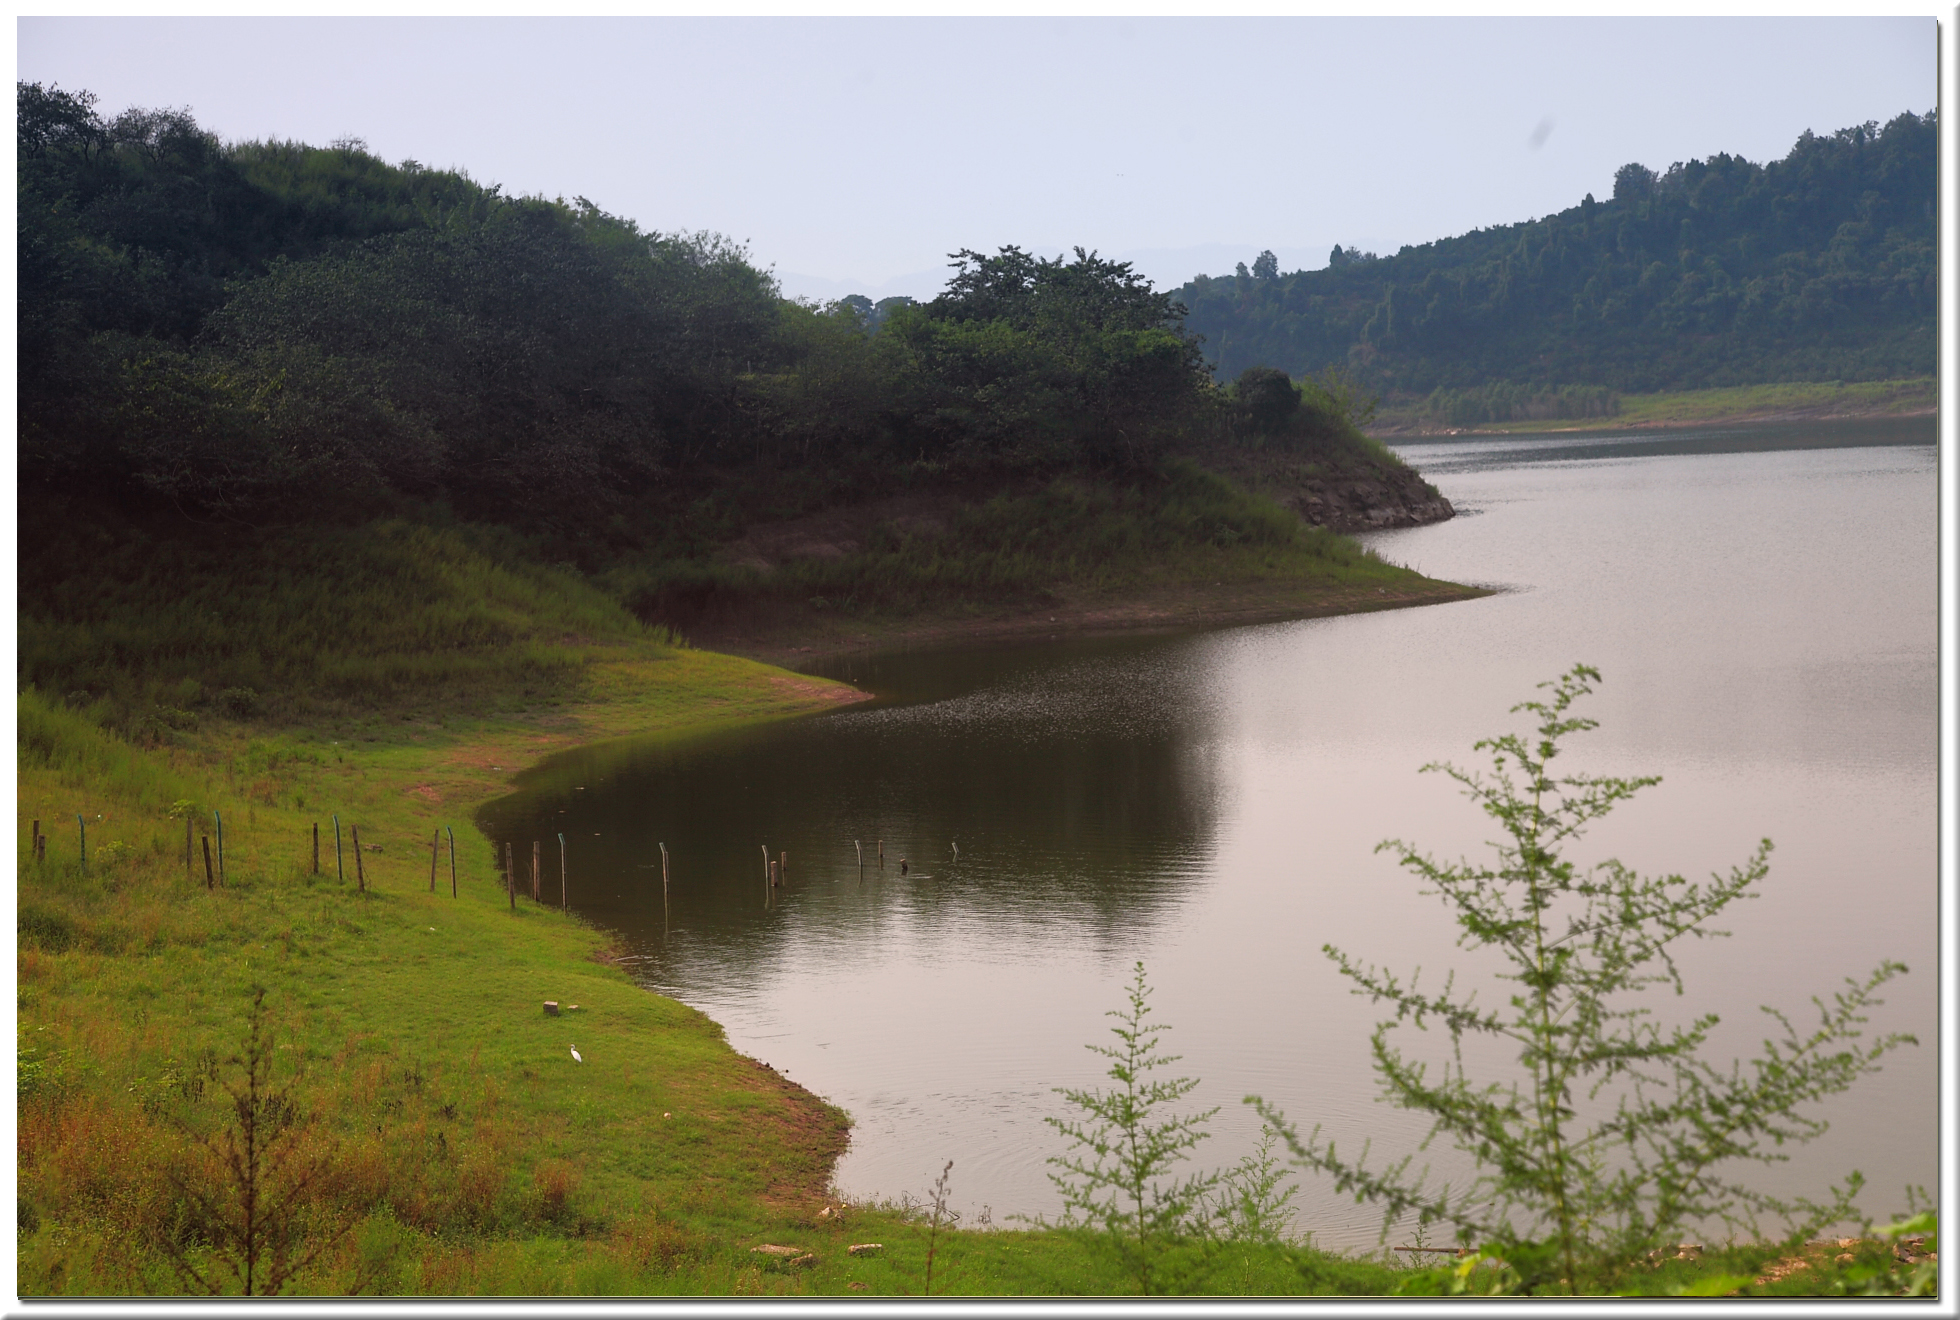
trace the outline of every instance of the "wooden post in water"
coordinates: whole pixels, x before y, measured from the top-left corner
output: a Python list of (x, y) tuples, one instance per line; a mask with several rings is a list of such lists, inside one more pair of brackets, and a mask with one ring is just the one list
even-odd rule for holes
[(207, 879), (207, 891), (215, 888), (215, 881), (209, 836), (201, 836), (204, 860)]
[(779, 853), (779, 871), (782, 884), (786, 887), (787, 879), (787, 854), (785, 850), (784, 852)]
[[(359, 838), (357, 824), (351, 827), (352, 842), (356, 852), (357, 872), (357, 885), (360, 892), (365, 892), (364, 861), (362, 855), (362, 848)], [(222, 876), (222, 848), (220, 854), (220, 873)]]
[(768, 898), (771, 887), (772, 872), (766, 843), (761, 848), (764, 864), (765, 890), (765, 898)]
[[(312, 874), (317, 876), (319, 872), (319, 831), (317, 821), (312, 824)], [(187, 821), (187, 861), (188, 857), (188, 819)]]
[(429, 892), (433, 893), (435, 889), (436, 877), (440, 853), (440, 829), (436, 828), (432, 833), (431, 856), (431, 867), (429, 887)]
[(561, 910), (568, 909), (568, 881), (567, 874), (566, 841), (564, 835), (561, 831), (558, 835), (561, 853)]
[(668, 905), (669, 879), (669, 855), (665, 845), (662, 841), (659, 845), (662, 858), (663, 904), (663, 922), (666, 918)]
[(541, 842), (534, 839), (531, 872), (531, 891), (534, 902), (541, 902)]
[(453, 827), (445, 827), (449, 837), (449, 856), (451, 864), (452, 878), (452, 898), (457, 897), (457, 875), (456, 866), (455, 843), (453, 832)]
[(781, 887), (780, 874), (780, 863), (772, 861), (770, 865), (771, 869), (770, 884), (772, 889)]
[(877, 849), (879, 867), (883, 869), (885, 862), (885, 856), (883, 842), (880, 838)]

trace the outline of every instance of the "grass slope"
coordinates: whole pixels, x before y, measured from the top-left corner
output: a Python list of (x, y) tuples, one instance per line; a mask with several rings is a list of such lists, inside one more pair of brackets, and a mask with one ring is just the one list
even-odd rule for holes
[[(1455, 428), (1452, 433), (1487, 434), (1617, 430), (1638, 427), (1686, 426), (1721, 421), (1777, 420), (1787, 418), (1900, 416), (1933, 412), (1938, 408), (1938, 380), (1929, 377), (1898, 380), (1835, 382), (1794, 382), (1620, 396), (1618, 413), (1601, 417), (1510, 421)], [(1372, 428), (1381, 433), (1437, 433), (1447, 428), (1414, 408), (1382, 408)]]

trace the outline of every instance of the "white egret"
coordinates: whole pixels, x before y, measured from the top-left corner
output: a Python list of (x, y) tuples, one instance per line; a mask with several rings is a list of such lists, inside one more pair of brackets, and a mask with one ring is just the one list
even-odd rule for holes
[(583, 1063), (583, 1059), (581, 1055), (574, 1044), (570, 1048), (571, 1055), (575, 1062)]

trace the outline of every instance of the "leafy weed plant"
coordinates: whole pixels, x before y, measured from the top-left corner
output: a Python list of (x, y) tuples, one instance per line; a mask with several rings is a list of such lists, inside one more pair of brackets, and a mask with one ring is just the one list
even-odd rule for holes
[(1071, 1140), (1072, 1153), (1048, 1159), (1059, 1172), (1049, 1174), (1064, 1200), (1063, 1226), (1096, 1228), (1142, 1294), (1164, 1290), (1160, 1258), (1190, 1232), (1221, 1179), (1217, 1173), (1174, 1178), (1171, 1173), (1208, 1134), (1203, 1128), (1217, 1109), (1193, 1115), (1170, 1115), (1163, 1113), (1197, 1086), (1197, 1079), (1150, 1077), (1182, 1056), (1160, 1054), (1158, 1037), (1169, 1027), (1149, 1022), (1148, 989), (1143, 964), (1138, 962), (1127, 993), (1128, 1008), (1106, 1014), (1116, 1019), (1114, 1046), (1092, 1044), (1086, 1047), (1112, 1061), (1107, 1075), (1118, 1084), (1107, 1090), (1056, 1088), (1084, 1117), (1074, 1120), (1049, 1117), (1045, 1121)]
[[(1857, 1173), (1823, 1200), (1782, 1201), (1731, 1181), (1726, 1166), (1782, 1161), (1781, 1147), (1811, 1140), (1826, 1128), (1800, 1107), (1848, 1088), (1911, 1037), (1893, 1033), (1865, 1041), (1860, 1030), (1881, 986), (1907, 969), (1889, 961), (1818, 1006), (1817, 1026), (1800, 1032), (1783, 1013), (1765, 1009), (1779, 1030), (1752, 1063), (1721, 1068), (1700, 1057), (1716, 1015), (1665, 1028), (1631, 998), (1652, 987), (1685, 988), (1669, 950), (1678, 940), (1719, 935), (1706, 924), (1765, 878), (1771, 844), (1708, 884), (1641, 876), (1615, 859), (1583, 870), (1562, 854), (1593, 822), (1659, 779), (1554, 774), (1564, 740), (1597, 724), (1569, 711), (1601, 676), (1580, 664), (1550, 683), (1551, 698), (1515, 706), (1537, 720), (1534, 735), (1506, 734), (1474, 744), (1492, 758), (1489, 778), (1438, 763), (1506, 833), (1494, 866), (1442, 863), (1398, 840), (1383, 843), (1456, 913), (1462, 947), (1494, 949), (1508, 961), (1514, 991), (1503, 1008), (1483, 1008), (1449, 982), (1433, 993), (1327, 945), (1326, 952), (1363, 993), (1396, 1009), (1373, 1036), (1375, 1065), (1391, 1103), (1435, 1116), (1432, 1136), (1447, 1135), (1484, 1170), (1469, 1188), (1431, 1190), (1408, 1175), (1409, 1158), (1380, 1171), (1343, 1156), (1314, 1129), (1305, 1141), (1284, 1128), (1298, 1162), (1332, 1176), (1337, 1189), (1383, 1206), (1386, 1224), (1409, 1214), (1420, 1224), (1445, 1221), (1503, 1265), (1489, 1275), (1458, 1265), (1450, 1291), (1480, 1291), (1485, 1281), (1506, 1291), (1607, 1291), (1637, 1261), (1694, 1222), (1718, 1221), (1754, 1232), (1763, 1215), (1783, 1218), (1797, 1240), (1852, 1216)], [(1433, 1018), (1449, 1033), (1457, 1054), (1437, 1079), (1391, 1044), (1390, 1032), (1405, 1021), (1422, 1028)], [(1467, 1035), (1514, 1045), (1526, 1080), (1480, 1084), (1467, 1076), (1460, 1044)], [(1271, 1107), (1249, 1096), (1267, 1120), (1284, 1122)]]

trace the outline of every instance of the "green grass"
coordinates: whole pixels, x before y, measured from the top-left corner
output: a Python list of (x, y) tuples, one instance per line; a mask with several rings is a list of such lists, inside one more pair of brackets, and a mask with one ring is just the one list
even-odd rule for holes
[(706, 608), (808, 607), (847, 616), (889, 618), (927, 612), (970, 612), (1051, 601), (1061, 594), (1081, 597), (1190, 583), (1289, 581), (1305, 587), (1403, 587), (1427, 583), (1418, 573), (1385, 562), (1344, 535), (1304, 525), (1294, 513), (1188, 461), (1177, 461), (1155, 478), (1134, 483), (1066, 477), (1032, 490), (1004, 492), (959, 508), (938, 526), (875, 524), (867, 529), (862, 547), (835, 558), (797, 558), (766, 567), (701, 557), (620, 566), (604, 580), (640, 614), (684, 620)]
[(317, 718), (396, 705), (473, 707), (565, 688), (595, 659), (659, 653), (672, 639), (647, 627), (572, 570), (534, 562), (523, 544), (485, 529), (384, 520), (360, 526), (201, 527), (165, 518), (125, 521), (113, 509), (80, 501), (49, 501), (24, 513), (20, 578), (20, 681), (83, 706), (99, 703), (117, 725), (140, 737), (188, 726), (200, 709), (269, 720)]
[[(1491, 423), (1459, 429), (1468, 434), (1608, 430), (1637, 426), (1687, 425), (1718, 421), (1739, 421), (1791, 413), (1806, 413), (1881, 416), (1924, 412), (1938, 408), (1938, 381), (1932, 377), (1898, 380), (1858, 382), (1793, 382), (1639, 395), (1620, 395), (1620, 409), (1614, 416)], [(1414, 426), (1421, 420), (1412, 411), (1383, 409), (1377, 425)], [(1425, 423), (1432, 429), (1441, 429), (1437, 423)]]
[(1938, 407), (1938, 382), (1934, 377), (1908, 380), (1863, 382), (1801, 382), (1622, 397), (1621, 423), (1640, 424), (1707, 421), (1758, 413), (1822, 409), (1871, 414), (1894, 414), (1930, 410)]

